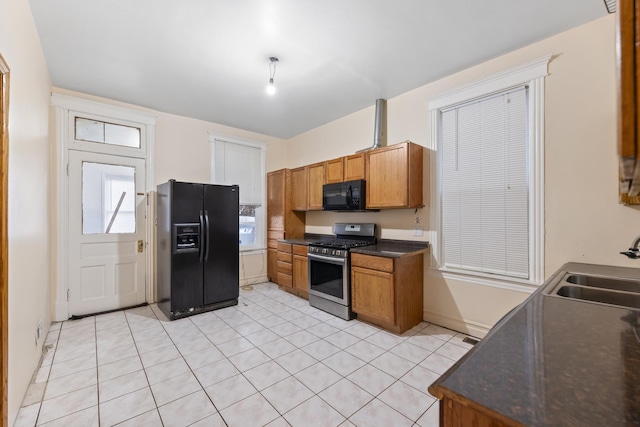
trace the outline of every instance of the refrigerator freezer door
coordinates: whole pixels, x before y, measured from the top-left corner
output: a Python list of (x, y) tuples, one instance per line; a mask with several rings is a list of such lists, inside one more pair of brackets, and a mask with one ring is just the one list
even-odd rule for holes
[[(194, 253), (176, 254), (172, 255), (171, 270), (171, 311), (175, 313), (203, 306), (203, 299), (202, 281), (203, 273), (203, 265), (200, 261), (199, 252)], [(199, 223), (199, 214), (203, 207), (203, 184), (173, 182), (172, 188), (171, 207), (171, 218), (173, 223)], [(200, 246), (204, 243), (201, 235)]]
[(204, 199), (205, 219), (208, 214), (208, 230), (206, 238), (208, 243), (208, 247), (206, 259), (204, 266), (204, 305), (237, 299), (239, 294), (239, 186), (204, 185)]

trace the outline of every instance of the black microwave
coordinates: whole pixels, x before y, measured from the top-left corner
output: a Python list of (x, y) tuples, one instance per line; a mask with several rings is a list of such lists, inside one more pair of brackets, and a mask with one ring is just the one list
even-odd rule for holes
[(323, 185), (323, 210), (342, 211), (362, 211), (366, 209), (365, 199), (366, 189), (366, 180), (355, 180), (346, 182), (327, 184)]

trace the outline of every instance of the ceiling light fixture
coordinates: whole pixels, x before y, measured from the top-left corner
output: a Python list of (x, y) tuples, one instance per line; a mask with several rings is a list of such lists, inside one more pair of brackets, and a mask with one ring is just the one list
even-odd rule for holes
[(267, 87), (266, 90), (268, 94), (272, 95), (275, 93), (276, 89), (274, 85), (274, 78), (276, 70), (276, 65), (279, 60), (277, 57), (271, 57), (269, 58), (270, 64), (269, 62), (270, 75), (269, 82)]

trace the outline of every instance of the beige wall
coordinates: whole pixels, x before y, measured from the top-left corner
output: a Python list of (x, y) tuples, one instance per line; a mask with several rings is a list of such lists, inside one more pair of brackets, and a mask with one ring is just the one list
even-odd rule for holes
[[(286, 141), (278, 138), (192, 118), (154, 111), (137, 106), (60, 88), (53, 88), (53, 92), (80, 98), (152, 113), (156, 115), (153, 162), (154, 162), (154, 186), (170, 179), (189, 182), (211, 182), (211, 153), (210, 132), (217, 136), (239, 140), (261, 142), (267, 144), (266, 155), (266, 170), (272, 170), (286, 167)], [(266, 280), (266, 251), (242, 252), (240, 260), (240, 285), (259, 283)]]
[[(618, 255), (640, 231), (640, 213), (634, 208), (621, 206), (617, 202), (617, 189), (614, 15), (600, 19), (388, 100), (388, 144), (410, 140), (424, 146), (428, 145), (429, 129), (427, 99), (497, 72), (549, 55), (554, 55), (550, 64), (545, 93), (545, 278), (566, 262), (573, 261), (636, 267), (640, 264)], [(504, 313), (527, 297), (528, 292), (491, 287), (479, 282), (445, 279), (437, 271), (425, 272), (425, 319), (482, 336)], [(294, 167), (353, 153), (372, 144), (374, 110), (373, 106), (291, 139), (288, 143), (288, 167)], [(347, 220), (376, 222), (382, 227), (382, 237), (412, 239), (413, 209), (361, 214), (307, 213), (307, 232), (330, 232), (333, 222)], [(429, 207), (418, 210), (425, 230), (429, 230)], [(427, 204), (428, 172), (425, 168), (425, 200)]]
[(35, 345), (35, 331), (39, 320), (43, 325), (43, 336), (47, 333), (50, 321), (50, 260), (49, 241), (50, 237), (49, 214), (49, 150), (48, 129), (50, 92), (51, 82), (27, 0), (8, 0), (2, 2), (0, 17), (0, 52), (10, 68), (9, 149), (9, 222), (8, 226), (9, 254), (9, 360), (8, 411), (9, 426), (13, 424), (25, 392), (40, 358), (43, 338)]
[[(208, 132), (212, 132), (217, 136), (224, 136), (243, 140), (256, 141), (267, 143), (266, 158), (266, 170), (272, 170), (285, 167), (286, 151), (286, 144), (284, 140), (234, 128), (190, 118), (162, 113), (158, 113), (155, 136), (155, 179), (157, 184), (173, 179), (184, 181), (201, 182), (211, 182), (211, 145)], [(240, 263), (240, 285), (259, 283), (266, 280), (266, 251), (241, 252)]]

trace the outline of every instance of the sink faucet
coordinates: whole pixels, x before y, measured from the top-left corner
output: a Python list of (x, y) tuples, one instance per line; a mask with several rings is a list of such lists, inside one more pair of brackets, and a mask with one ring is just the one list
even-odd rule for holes
[(638, 247), (640, 246), (640, 235), (633, 240), (633, 241), (631, 246), (628, 251), (622, 252), (620, 252), (620, 254), (625, 255), (630, 258), (632, 259), (636, 259), (640, 258), (640, 251)]

